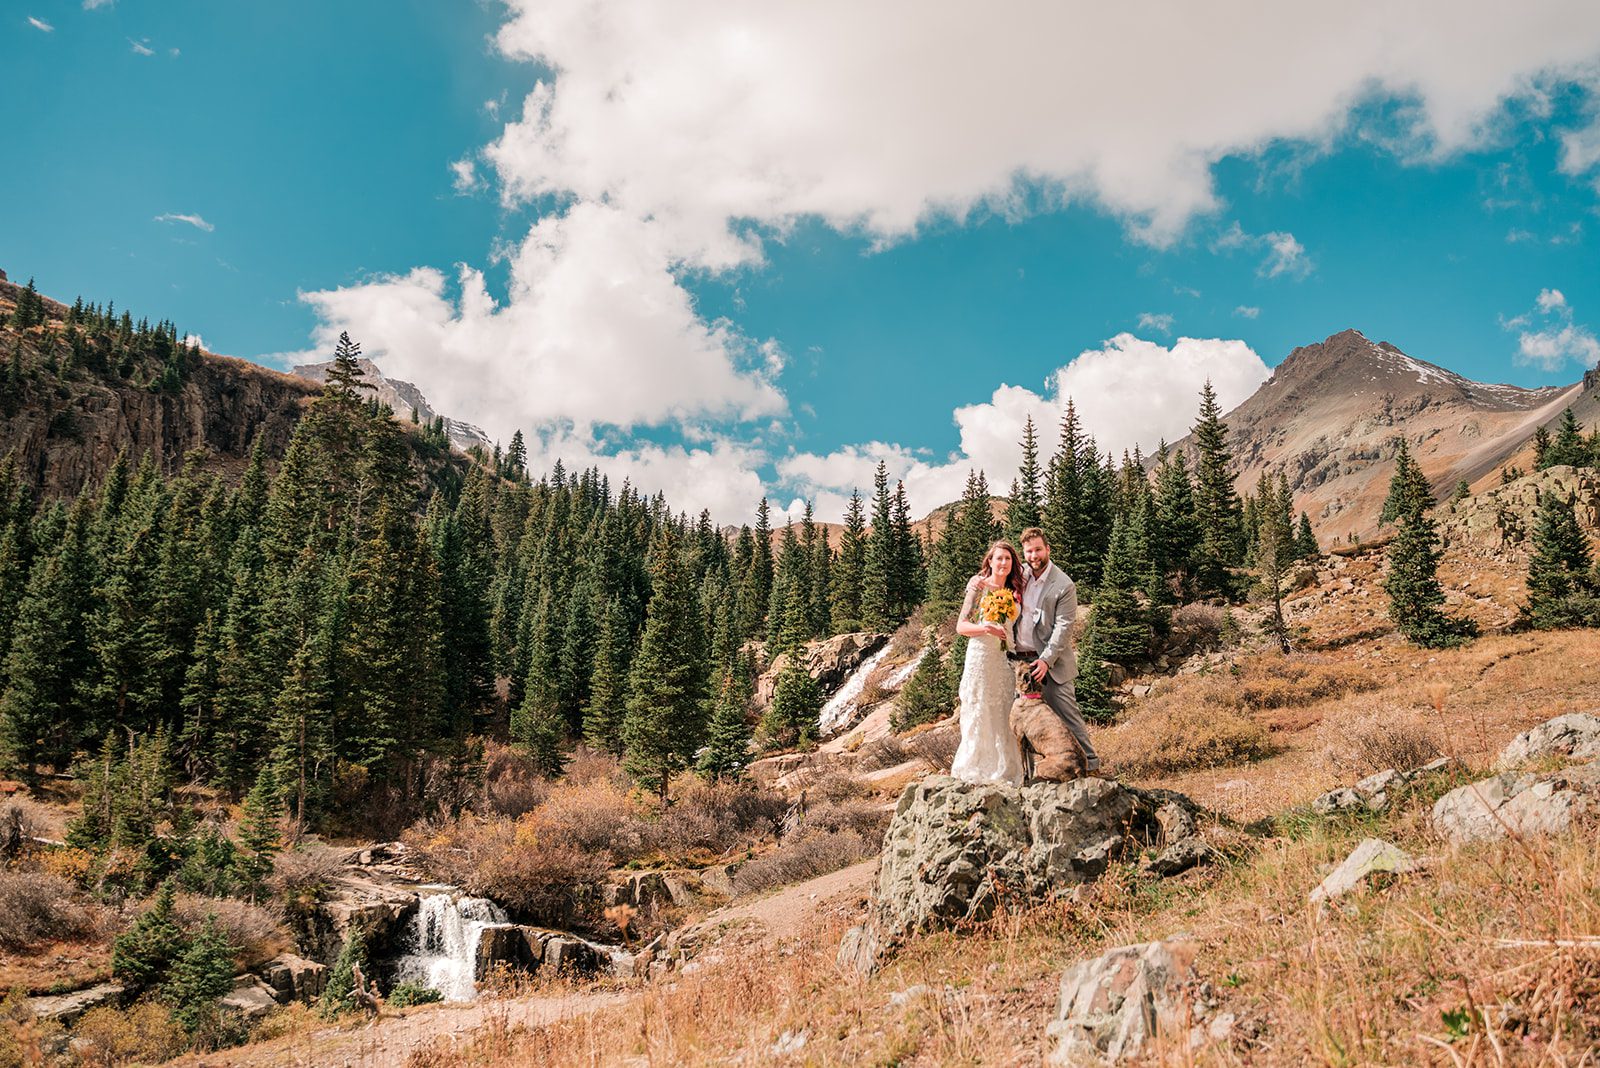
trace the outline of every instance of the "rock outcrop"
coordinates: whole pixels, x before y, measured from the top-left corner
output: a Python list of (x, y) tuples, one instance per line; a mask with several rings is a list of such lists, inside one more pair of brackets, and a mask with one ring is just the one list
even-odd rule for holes
[[(870, 632), (852, 632), (836, 635), (807, 645), (801, 656), (808, 672), (826, 696), (838, 689), (861, 664), (888, 641), (890, 635)], [(764, 708), (770, 704), (775, 692), (778, 677), (787, 666), (791, 653), (779, 654), (757, 681), (755, 697), (757, 704)]]
[(1359, 811), (1382, 812), (1387, 810), (1398, 796), (1425, 778), (1448, 772), (1456, 763), (1449, 758), (1441, 757), (1421, 767), (1409, 770), (1385, 769), (1363, 779), (1350, 787), (1342, 787), (1321, 795), (1312, 802), (1312, 810), (1322, 815)]
[(1558, 465), (1520, 477), (1509, 483), (1440, 506), (1438, 514), (1441, 540), (1446, 549), (1473, 549), (1484, 552), (1524, 551), (1533, 531), (1538, 505), (1552, 496), (1559, 501), (1573, 500), (1580, 526), (1592, 535), (1600, 534), (1600, 474), (1592, 469)]
[(1453, 790), (1436, 801), (1431, 814), (1431, 825), (1435, 832), (1455, 845), (1512, 835), (1522, 836), (1564, 833), (1580, 819), (1600, 815), (1600, 764), (1585, 764), (1545, 775), (1503, 773)]
[[(902, 937), (914, 932), (987, 919), (1003, 901), (1020, 906), (1042, 901), (1102, 875), (1109, 865), (1145, 845), (1164, 845), (1163, 855), (1184, 848), (1197, 860), (1209, 855), (1192, 817), (1196, 807), (1178, 794), (1152, 794), (1099, 778), (1037, 783), (1019, 789), (997, 784), (973, 784), (938, 774), (909, 785), (903, 793), (885, 837), (878, 878), (866, 923), (847, 932), (839, 954), (840, 964), (870, 972)], [(1164, 823), (1183, 838), (1174, 841), (1163, 833)], [(1170, 864), (1174, 871), (1189, 865)]]
[(106, 1005), (120, 1005), (128, 996), (128, 989), (122, 982), (113, 980), (90, 987), (57, 995), (50, 995), (31, 998), (29, 1003), (35, 1017), (42, 1020), (54, 1020), (66, 1026), (75, 1022), (91, 1009)]

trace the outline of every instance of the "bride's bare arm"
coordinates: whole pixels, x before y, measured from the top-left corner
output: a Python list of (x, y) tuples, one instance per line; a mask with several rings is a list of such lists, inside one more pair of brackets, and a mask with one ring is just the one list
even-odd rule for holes
[(973, 609), (980, 587), (979, 576), (974, 576), (967, 584), (965, 599), (961, 608), (956, 625), (957, 633), (966, 637), (1003, 636), (1003, 629), (996, 624), (975, 622), (970, 621)]

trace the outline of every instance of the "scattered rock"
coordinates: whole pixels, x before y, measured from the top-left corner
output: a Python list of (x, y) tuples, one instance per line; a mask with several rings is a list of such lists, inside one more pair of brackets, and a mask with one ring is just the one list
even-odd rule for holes
[(1353, 787), (1342, 787), (1321, 795), (1312, 802), (1312, 809), (1320, 815), (1329, 816), (1343, 812), (1361, 811), (1382, 812), (1388, 809), (1400, 792), (1427, 777), (1445, 772), (1455, 763), (1449, 757), (1440, 757), (1420, 767), (1404, 771), (1385, 769), (1358, 781)]
[(1553, 718), (1517, 736), (1502, 752), (1496, 765), (1500, 770), (1510, 770), (1535, 760), (1554, 757), (1577, 761), (1600, 757), (1600, 717), (1585, 713), (1574, 713)]
[(1454, 844), (1501, 837), (1507, 834), (1526, 835), (1552, 834), (1566, 831), (1577, 819), (1600, 812), (1600, 764), (1585, 764), (1544, 776), (1508, 772), (1455, 789), (1437, 801), (1430, 816), (1434, 831)]
[(1309, 899), (1312, 904), (1319, 904), (1334, 900), (1350, 892), (1380, 873), (1399, 874), (1414, 870), (1417, 864), (1407, 853), (1388, 842), (1378, 839), (1369, 838), (1362, 841), (1350, 855), (1311, 892)]
[(128, 993), (124, 983), (114, 980), (80, 990), (62, 994), (36, 997), (29, 1000), (34, 1016), (42, 1020), (54, 1020), (69, 1026), (90, 1010), (105, 1005), (120, 1005)]
[(291, 954), (285, 954), (270, 960), (257, 969), (257, 973), (272, 990), (276, 999), (281, 1003), (295, 1001), (310, 1004), (320, 997), (326, 985), (328, 970), (326, 966)]
[(1167, 847), (1145, 865), (1145, 871), (1151, 874), (1164, 877), (1174, 876), (1200, 865), (1210, 862), (1216, 856), (1213, 848), (1197, 837), (1182, 839)]
[(238, 1012), (247, 1021), (258, 1020), (278, 1008), (280, 1004), (274, 995), (274, 990), (252, 974), (235, 977), (233, 989), (218, 1001), (221, 1006)]
[(775, 1055), (786, 1055), (799, 1052), (807, 1043), (809, 1033), (805, 1028), (797, 1031), (791, 1030), (785, 1030), (771, 1048), (771, 1053)]
[(1059, 1005), (1046, 1033), (1055, 1042), (1047, 1060), (1050, 1065), (1070, 1066), (1091, 1063), (1120, 1063), (1138, 1056), (1147, 1043), (1158, 1036), (1172, 1037), (1184, 1034), (1193, 1021), (1187, 987), (1197, 979), (1193, 964), (1198, 948), (1192, 941), (1180, 938), (1115, 948), (1100, 957), (1071, 966), (1061, 978)]

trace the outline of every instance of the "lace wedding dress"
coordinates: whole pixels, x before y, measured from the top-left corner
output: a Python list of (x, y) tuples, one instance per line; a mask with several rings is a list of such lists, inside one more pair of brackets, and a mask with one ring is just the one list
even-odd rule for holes
[[(1024, 778), (1024, 765), (1019, 743), (1010, 728), (1009, 714), (1015, 698), (1015, 670), (996, 637), (969, 637), (959, 691), (961, 740), (951, 768), (951, 776), (971, 782), (1003, 783), (1020, 787)], [(1015, 622), (1008, 626), (1008, 646), (1015, 648)]]

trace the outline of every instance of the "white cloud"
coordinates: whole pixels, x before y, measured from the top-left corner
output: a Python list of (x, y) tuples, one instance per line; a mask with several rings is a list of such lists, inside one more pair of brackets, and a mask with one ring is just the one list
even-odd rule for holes
[(1507, 231), (1505, 240), (1511, 244), (1527, 242), (1536, 240), (1536, 236), (1532, 232), (1525, 229), (1517, 228), (1513, 228)]
[(54, 32), (54, 26), (47, 22), (36, 17), (29, 16), (26, 21), (34, 28), (46, 33)]
[(147, 38), (141, 41), (128, 38), (131, 48), (134, 53), (142, 56), (154, 56), (154, 49), (149, 46)]
[[(507, 201), (556, 203), (515, 252), (508, 302), (491, 303), (476, 269), (461, 267), (461, 296), (448, 296), (444, 274), (431, 267), (304, 296), (319, 312), (318, 345), (346, 326), (397, 376), (414, 379), (440, 408), (506, 435), (513, 429), (583, 428), (765, 419), (787, 410), (765, 342), (698, 316), (681, 274), (761, 265), (764, 242), (811, 218), (879, 246), (912, 238), (926, 221), (993, 211), (1011, 219), (1071, 202), (1093, 205), (1123, 221), (1132, 237), (1161, 247), (1179, 239), (1195, 217), (1220, 211), (1212, 164), (1286, 142), (1313, 156), (1348, 129), (1353, 108), (1378, 98), (1407, 102), (1406, 160), (1441, 157), (1480, 144), (1506, 99), (1587, 74), (1600, 45), (1600, 7), (1589, 0), (1554, 0), (1540, 19), (1494, 0), (1426, 0), (1399, 6), (1367, 0), (1316, 9), (1233, 0), (1167, 7), (1154, 23), (1137, 5), (1016, 3), (989, 19), (951, 2), (817, 0), (733, 6), (714, 0), (655, 5), (606, 0), (513, 0), (496, 42), (506, 55), (538, 62), (547, 75), (522, 102), (484, 107), (510, 121), (482, 156)], [(1313, 264), (1292, 233), (1245, 235), (1265, 277), (1302, 276)], [(923, 464), (931, 491), (946, 461), (919, 455), (902, 465)]]
[(597, 427), (632, 428), (703, 419), (752, 420), (786, 413), (785, 400), (769, 379), (780, 350), (745, 336), (729, 321), (704, 322), (673, 274), (662, 236), (654, 226), (605, 206), (580, 203), (565, 215), (542, 218), (511, 256), (510, 300), (502, 306), (490, 298), (480, 272), (463, 265), (459, 270), (460, 297), (448, 295), (445, 275), (428, 267), (350, 287), (300, 295), (319, 314), (315, 352), (280, 355), (277, 360), (325, 358), (339, 332), (348, 329), (389, 375), (415, 382), (438, 410), (479, 424), (503, 442), (517, 429), (569, 426), (582, 435)]
[(1310, 273), (1314, 265), (1301, 243), (1289, 232), (1273, 231), (1257, 235), (1246, 232), (1236, 220), (1211, 243), (1213, 251), (1248, 250), (1265, 253), (1257, 269), (1258, 276), (1271, 278), (1286, 274), (1292, 277), (1303, 278)]
[(1170, 334), (1174, 323), (1174, 316), (1169, 313), (1158, 313), (1142, 312), (1138, 317), (1138, 328), (1148, 330), (1154, 330), (1164, 334)]
[(206, 232), (214, 232), (215, 226), (198, 214), (165, 213), (154, 217), (153, 221), (173, 223), (184, 223)]
[(194, 333), (186, 333), (184, 337), (184, 342), (192, 346), (196, 346), (205, 349), (206, 345), (201, 335)]
[(82, 6), (84, 10), (95, 10), (104, 7), (111, 6), (116, 0), (83, 0)]
[(1258, 306), (1240, 305), (1233, 310), (1233, 314), (1238, 317), (1249, 319), (1255, 319), (1259, 317), (1261, 310)]
[(470, 159), (459, 159), (451, 163), (452, 185), (455, 192), (460, 195), (469, 195), (477, 192), (484, 188), (485, 183), (478, 173), (474, 162)]
[(828, 454), (796, 453), (777, 463), (781, 483), (816, 500), (819, 517), (837, 520), (852, 488), (871, 489), (873, 468), (881, 458), (887, 465), (892, 479), (904, 479), (914, 508), (920, 513), (959, 497), (970, 469), (983, 470), (994, 493), (1006, 493), (1021, 459), (1021, 437), (1026, 418), (1031, 416), (1039, 430), (1043, 454), (1053, 451), (1057, 427), (1067, 399), (1072, 398), (1085, 432), (1094, 436), (1099, 450), (1119, 455), (1137, 445), (1150, 454), (1163, 438), (1171, 442), (1186, 434), (1196, 415), (1201, 385), (1210, 379), (1225, 412), (1244, 400), (1269, 376), (1268, 368), (1248, 345), (1238, 340), (1179, 338), (1170, 348), (1125, 333), (1108, 340), (1101, 349), (1087, 350), (1052, 375), (1043, 394), (1012, 384), (999, 386), (988, 401), (959, 408), (952, 414), (959, 431), (959, 449), (947, 457), (933, 458), (900, 445), (877, 442), (843, 448)]
[[(1534, 309), (1513, 318), (1500, 317), (1503, 329), (1520, 331), (1515, 361), (1520, 364), (1533, 365), (1550, 372), (1559, 371), (1574, 362), (1585, 368), (1600, 365), (1600, 342), (1589, 328), (1573, 321), (1573, 310), (1560, 289), (1544, 288), (1537, 296)], [(1537, 329), (1530, 329), (1538, 319)]]

